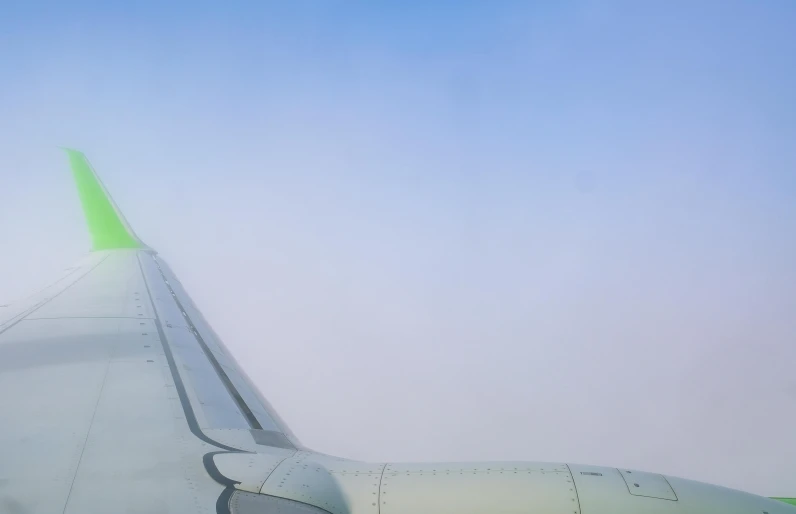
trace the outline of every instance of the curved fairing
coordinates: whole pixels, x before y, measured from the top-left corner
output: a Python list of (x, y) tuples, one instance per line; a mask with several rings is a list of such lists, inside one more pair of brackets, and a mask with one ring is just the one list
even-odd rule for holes
[(302, 446), (252, 384), (212, 330), (166, 263), (133, 232), (82, 153), (68, 151), (95, 250), (47, 289), (18, 304), (2, 309), (0, 328), (0, 513), (18, 514), (181, 513), (212, 513), (421, 514), (505, 514), (740, 513), (796, 514), (796, 506), (746, 493), (657, 474), (629, 470), (559, 463), (510, 462), (401, 464), (397, 463), (364, 463), (318, 454)]

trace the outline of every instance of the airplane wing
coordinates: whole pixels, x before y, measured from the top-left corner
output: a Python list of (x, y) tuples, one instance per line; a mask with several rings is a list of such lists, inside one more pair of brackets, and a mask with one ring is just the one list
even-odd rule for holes
[(202, 464), (202, 456), (211, 452), (261, 452), (281, 459), (296, 453), (299, 443), (249, 381), (197, 309), (165, 262), (133, 232), (82, 153), (67, 151), (95, 250), (57, 282), (25, 301), (5, 309), (0, 326), (0, 513), (201, 512), (214, 505), (227, 486), (213, 479)]
[(673, 513), (796, 513), (791, 505), (742, 492), (657, 474), (622, 469), (557, 463), (513, 462), (477, 463), (362, 463), (320, 454), (303, 447), (246, 376), (198, 310), (166, 262), (136, 235), (81, 152), (66, 150), (93, 243), (93, 251), (55, 283), (22, 302), (4, 309), (0, 323), (0, 514), (201, 513), (234, 514), (435, 514), (538, 513), (585, 514), (646, 512)]

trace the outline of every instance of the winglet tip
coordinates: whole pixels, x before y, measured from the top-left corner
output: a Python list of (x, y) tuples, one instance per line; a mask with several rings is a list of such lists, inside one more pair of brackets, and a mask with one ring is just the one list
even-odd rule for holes
[(143, 249), (148, 247), (138, 237), (129, 225), (88, 161), (84, 153), (73, 148), (61, 147), (68, 157), (88, 227), (92, 237), (94, 251), (132, 248)]

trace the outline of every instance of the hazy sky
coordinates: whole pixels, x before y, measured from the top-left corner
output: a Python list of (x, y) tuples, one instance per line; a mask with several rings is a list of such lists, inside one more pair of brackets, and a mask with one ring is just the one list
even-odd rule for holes
[(387, 1), (177, 2), (78, 2), (16, 2), (0, 16), (0, 304), (27, 294), (76, 261), (90, 246), (60, 144), (84, 149), (140, 236), (162, 253), (238, 360), (305, 444), (317, 450), (363, 460), (550, 460), (638, 468), (708, 481), (770, 495), (796, 495), (792, 470), (796, 454), (796, 109), (796, 2), (788, 0), (607, 2)]

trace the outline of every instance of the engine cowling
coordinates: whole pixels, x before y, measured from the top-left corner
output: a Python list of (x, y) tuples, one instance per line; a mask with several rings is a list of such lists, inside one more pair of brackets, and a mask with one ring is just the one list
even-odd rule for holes
[(213, 459), (220, 474), (237, 483), (230, 499), (230, 509), (233, 514), (254, 514), (278, 512), (282, 514), (376, 514), (710, 514), (796, 514), (796, 507), (767, 498), (731, 489), (683, 479), (633, 470), (557, 463), (533, 462), (378, 464), (361, 463), (308, 452), (298, 452), (290, 458), (265, 454), (217, 454)]

